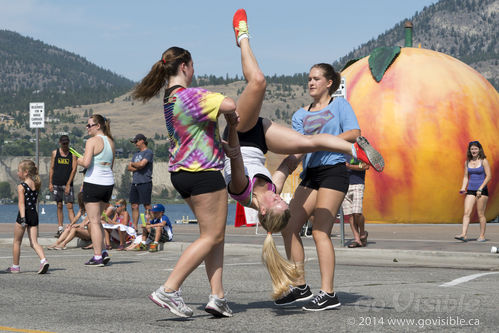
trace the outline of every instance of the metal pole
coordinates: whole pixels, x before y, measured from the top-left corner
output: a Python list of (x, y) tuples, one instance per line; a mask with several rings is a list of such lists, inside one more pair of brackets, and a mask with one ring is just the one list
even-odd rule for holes
[(340, 218), (340, 226), (341, 242), (341, 246), (345, 247), (345, 241), (344, 224), (344, 215), (342, 207), (340, 206), (339, 212)]
[[(36, 166), (39, 174), (40, 171), (39, 170), (39, 128), (36, 128)], [(37, 200), (37, 209), (36, 207), (37, 213), (39, 210), (39, 204), (40, 200)]]

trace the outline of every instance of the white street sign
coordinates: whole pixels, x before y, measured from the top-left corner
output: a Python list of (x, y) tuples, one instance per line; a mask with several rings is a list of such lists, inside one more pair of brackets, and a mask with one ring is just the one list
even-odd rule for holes
[(332, 97), (344, 97), (346, 100), (347, 96), (346, 79), (343, 77), (342, 76), (340, 85), (337, 91), (332, 94)]
[(43, 102), (41, 103), (29, 103), (30, 121), (30, 128), (44, 128), (44, 104)]

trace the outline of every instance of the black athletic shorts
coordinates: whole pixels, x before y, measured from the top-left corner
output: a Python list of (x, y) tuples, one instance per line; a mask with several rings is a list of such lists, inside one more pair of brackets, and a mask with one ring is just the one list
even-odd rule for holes
[(94, 202), (100, 202), (109, 203), (111, 198), (114, 185), (100, 185), (89, 183), (83, 182), (83, 200), (85, 203)]
[(152, 185), (152, 181), (147, 183), (133, 184), (132, 183), (129, 195), (129, 202), (132, 204), (138, 204), (147, 205), (151, 204)]
[(336, 190), (342, 192), (346, 194), (348, 190), (349, 186), (349, 177), (345, 163), (338, 163), (340, 164), (322, 166), (311, 168), (307, 168), (305, 177), (299, 185), (316, 190), (320, 188), (326, 188)]
[[(25, 212), (25, 222), (27, 226), (38, 226), (39, 224), (38, 214), (35, 209), (34, 211), (27, 209), (26, 209)], [(21, 217), (19, 211), (17, 217), (16, 222), (20, 224), (21, 224), (21, 220), (20, 219)]]
[(175, 188), (184, 199), (188, 198), (194, 195), (215, 192), (225, 188), (226, 186), (224, 179), (220, 171), (204, 171), (196, 172), (178, 171), (171, 173), (171, 182)]
[[(484, 196), (489, 196), (488, 191), (488, 190), (487, 186), (485, 186), (482, 191), (481, 195)], [(476, 196), (477, 191), (475, 190), (467, 190), (467, 195), (472, 195)]]

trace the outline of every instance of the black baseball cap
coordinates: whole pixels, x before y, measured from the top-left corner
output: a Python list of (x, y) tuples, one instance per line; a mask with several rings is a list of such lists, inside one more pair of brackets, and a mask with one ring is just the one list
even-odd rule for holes
[(130, 141), (130, 142), (135, 143), (140, 140), (147, 141), (147, 138), (142, 134), (138, 134), (131, 140)]
[(59, 142), (62, 143), (69, 143), (70, 141), (69, 137), (66, 135), (62, 135), (61, 137), (60, 135)]

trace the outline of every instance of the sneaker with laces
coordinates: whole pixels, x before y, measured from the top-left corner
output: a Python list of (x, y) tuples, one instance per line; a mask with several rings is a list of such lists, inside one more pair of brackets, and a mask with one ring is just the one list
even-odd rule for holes
[(143, 243), (141, 243), (133, 250), (138, 251), (145, 251), (147, 250), (147, 246)]
[(301, 308), (304, 310), (309, 311), (321, 311), (338, 307), (341, 305), (335, 292), (333, 296), (329, 295), (325, 292), (321, 290), (317, 296), (310, 302)]
[(105, 265), (103, 261), (103, 259), (96, 259), (93, 257), (86, 263), (84, 264), (87, 266), (93, 266), (100, 267), (104, 267)]
[(107, 251), (104, 251), (102, 254), (102, 261), (104, 265), (108, 265), (111, 259)]
[(234, 15), (233, 18), (233, 28), (235, 33), (236, 43), (239, 48), (239, 44), (240, 38), (241, 36), (246, 35), (249, 37), (249, 35), (247, 23), (247, 18), (246, 11), (243, 9), (238, 9)]
[(40, 265), (39, 269), (37, 273), (40, 274), (44, 274), (48, 271), (49, 265), (49, 264), (46, 260), (44, 263), (40, 264)]
[(299, 301), (305, 301), (309, 300), (313, 298), (313, 295), (308, 285), (304, 285), (306, 286), (303, 288), (296, 287), (290, 286), (290, 292), (284, 296), (274, 301), (274, 304), (280, 306), (287, 306)]
[(181, 295), (181, 290), (169, 293), (170, 292), (165, 292), (162, 286), (155, 291), (149, 295), (149, 299), (159, 306), (168, 309), (177, 316), (186, 318), (192, 316), (193, 312), (185, 303)]
[(63, 231), (64, 230), (59, 229), (58, 230), (55, 234), (54, 236), (55, 238), (59, 238)]
[(158, 250), (158, 244), (152, 243), (149, 247), (149, 252), (157, 252)]
[(226, 298), (220, 299), (222, 298), (219, 298), (215, 295), (210, 295), (209, 297), (209, 301), (205, 307), (205, 311), (211, 314), (216, 317), (230, 317), (234, 316), (232, 311), (229, 307)]
[(20, 273), (20, 267), (10, 267), (6, 269), (6, 272), (15, 274)]
[(383, 171), (385, 164), (384, 160), (380, 153), (373, 147), (369, 143), (365, 137), (359, 136), (354, 144), (354, 146), (357, 155), (357, 159), (364, 162), (373, 167), (376, 171), (380, 172)]

